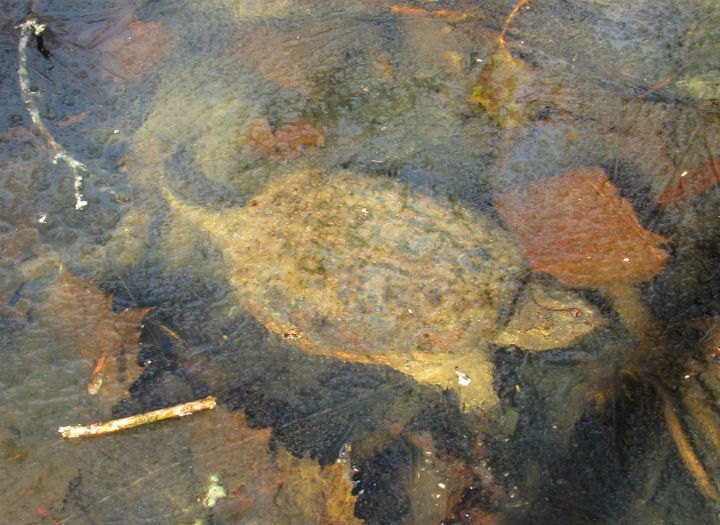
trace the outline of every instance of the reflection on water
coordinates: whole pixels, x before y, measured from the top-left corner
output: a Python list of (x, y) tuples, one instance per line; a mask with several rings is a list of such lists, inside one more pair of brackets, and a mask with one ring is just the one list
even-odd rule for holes
[[(717, 12), (711, 2), (519, 2), (448, 2), (202, 0), (193, 3), (108, 1), (89, 8), (68, 2), (12, 2), (4, 18), (0, 128), (0, 335), (3, 341), (1, 447), (6, 466), (0, 515), (12, 522), (391, 523), (716, 522), (720, 475), (718, 314), (718, 72), (712, 68)], [(211, 395), (220, 401), (216, 411), (77, 442), (59, 440), (57, 426), (118, 418)], [(77, 211), (72, 163), (57, 162), (60, 151), (85, 165), (84, 209)], [(24, 41), (17, 27), (33, 11), (46, 30)]]

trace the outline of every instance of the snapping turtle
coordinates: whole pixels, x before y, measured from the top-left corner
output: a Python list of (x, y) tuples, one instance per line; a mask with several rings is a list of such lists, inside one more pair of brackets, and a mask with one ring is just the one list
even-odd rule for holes
[(165, 187), (164, 193), (172, 211), (167, 239), (185, 246), (195, 233), (204, 231), (227, 264), (226, 275), (244, 307), (271, 330), (296, 343), (309, 353), (334, 356), (347, 361), (388, 365), (419, 380), (457, 389), (463, 402), (470, 407), (488, 406), (495, 403), (488, 343), (494, 341), (542, 350), (567, 345), (597, 326), (599, 316), (593, 307), (559, 288), (551, 289), (532, 283), (525, 286), (529, 271), (527, 262), (511, 235), (488, 217), (446, 197), (424, 195), (395, 180), (348, 172), (302, 171), (270, 183), (242, 208), (209, 210), (184, 202)]

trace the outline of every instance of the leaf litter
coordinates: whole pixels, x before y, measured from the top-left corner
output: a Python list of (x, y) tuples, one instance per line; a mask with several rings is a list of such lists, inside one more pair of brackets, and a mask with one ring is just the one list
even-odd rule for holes
[(51, 288), (51, 294), (45, 306), (58, 336), (76, 347), (78, 352), (91, 368), (88, 381), (87, 390), (91, 395), (98, 394), (111, 405), (117, 403), (125, 396), (129, 386), (139, 377), (143, 369), (137, 363), (138, 342), (140, 323), (151, 308), (132, 308), (116, 314), (112, 307), (112, 297), (106, 296), (92, 282), (73, 275), (70, 271), (62, 270), (57, 281)]

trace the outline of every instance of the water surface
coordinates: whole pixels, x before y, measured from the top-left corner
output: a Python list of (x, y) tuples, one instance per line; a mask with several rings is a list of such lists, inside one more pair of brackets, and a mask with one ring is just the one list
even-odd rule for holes
[[(244, 1), (48, 3), (12, 2), (3, 13), (0, 142), (0, 336), (3, 342), (1, 448), (5, 464), (0, 517), (9, 522), (375, 523), (717, 522), (718, 439), (717, 432), (718, 233), (718, 7), (714, 2), (528, 2), (512, 15), (513, 2)], [(62, 441), (57, 426), (108, 420), (209, 396), (218, 396), (217, 410), (97, 438)], [(554, 249), (530, 247), (508, 212), (544, 217), (537, 229)], [(299, 184), (308, 172), (339, 174), (323, 193)], [(484, 369), (486, 397), (472, 404), (462, 388)], [(39, 39), (17, 27), (33, 15), (46, 26)], [(105, 352), (108, 364), (97, 392), (90, 393), (94, 368)], [(573, 263), (578, 259), (599, 261), (582, 279)], [(569, 170), (579, 170), (578, 183), (557, 184)], [(250, 216), (254, 210), (270, 214), (280, 227)], [(397, 215), (373, 224), (373, 206), (385, 213)], [(686, 467), (693, 454), (703, 467)], [(248, 257), (263, 262), (250, 272)]]

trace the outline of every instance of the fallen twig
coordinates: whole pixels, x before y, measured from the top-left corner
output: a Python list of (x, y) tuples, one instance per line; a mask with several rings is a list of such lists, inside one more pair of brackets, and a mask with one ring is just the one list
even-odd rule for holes
[(404, 5), (396, 4), (392, 6), (391, 11), (394, 13), (413, 15), (413, 14), (430, 15), (441, 17), (464, 18), (468, 15), (460, 11), (452, 10), (431, 10)]
[(498, 44), (507, 58), (510, 58), (510, 54), (506, 46), (505, 35), (509, 27), (511, 21), (523, 5), (529, 1), (527, 0), (520, 0), (508, 16), (505, 21), (501, 32), (497, 40)]
[(141, 425), (175, 417), (183, 417), (198, 411), (212, 409), (216, 406), (216, 399), (213, 395), (204, 399), (157, 410), (120, 419), (88, 425), (79, 425), (58, 427), (58, 431), (62, 437), (70, 439), (79, 437), (99, 435), (135, 427)]
[(89, 173), (86, 165), (72, 157), (54, 138), (45, 125), (40, 116), (39, 111), (33, 99), (38, 93), (31, 91), (29, 76), (27, 69), (27, 47), (31, 36), (39, 37), (46, 28), (45, 24), (40, 24), (35, 17), (30, 16), (22, 23), (15, 27), (21, 30), (21, 35), (18, 46), (18, 75), (23, 101), (33, 122), (49, 145), (55, 152), (54, 163), (61, 159), (70, 167), (74, 175), (74, 186), (75, 208), (80, 210), (86, 207), (87, 203), (82, 193), (83, 180)]
[(672, 82), (675, 78), (674, 74), (666, 77), (656, 84), (647, 90), (636, 96), (635, 99), (637, 101), (641, 101), (649, 95)]
[(675, 413), (675, 408), (664, 392), (660, 389), (658, 385), (653, 385), (658, 389), (658, 393), (662, 403), (665, 420), (671, 435), (684, 464), (692, 476), (699, 491), (706, 497), (712, 500), (717, 500), (720, 496), (718, 492), (694, 451), (682, 428), (681, 424)]

